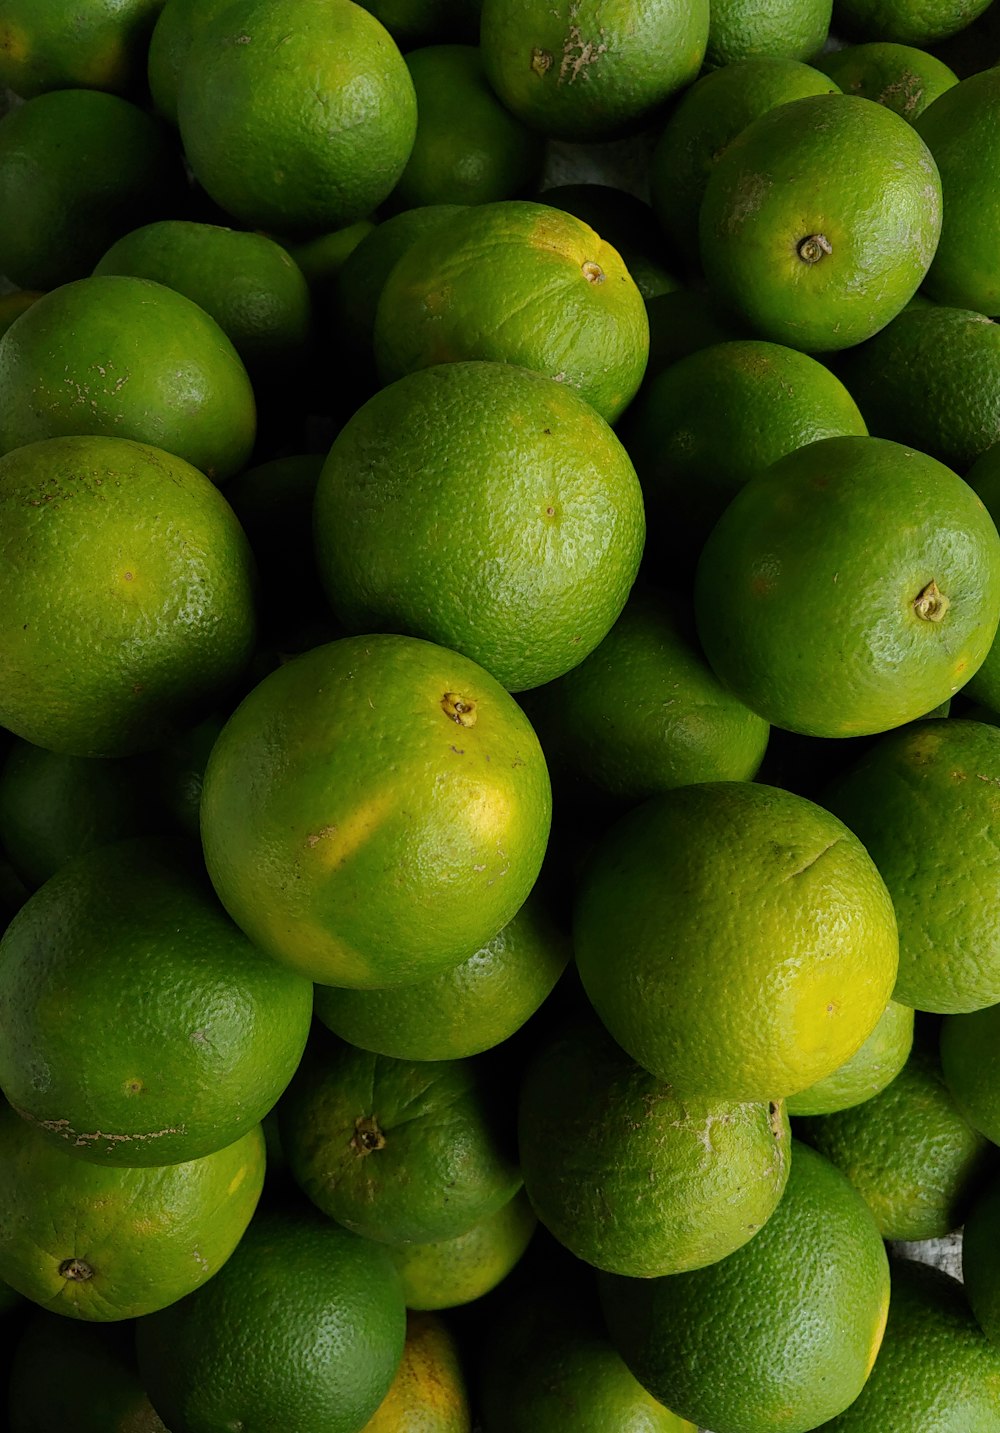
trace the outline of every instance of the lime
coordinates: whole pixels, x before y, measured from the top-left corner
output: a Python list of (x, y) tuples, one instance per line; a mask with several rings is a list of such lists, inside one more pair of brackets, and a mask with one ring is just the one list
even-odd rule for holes
[(913, 1041), (914, 1015), (912, 1008), (890, 1000), (871, 1035), (851, 1058), (829, 1076), (788, 1099), (787, 1104), (788, 1113), (793, 1116), (824, 1115), (856, 1106), (880, 1093), (899, 1073), (909, 1056)]
[(446, 1240), (390, 1247), (390, 1253), (401, 1279), (405, 1301), (408, 1308), (420, 1310), (446, 1309), (466, 1304), (483, 1296), (505, 1279), (523, 1255), (536, 1229), (536, 1217), (522, 1189), (511, 1200), (464, 1232)]
[(408, 1313), (405, 1343), (401, 1362), (389, 1392), (361, 1433), (471, 1433), (472, 1426), (468, 1395), (456, 1340), (446, 1324), (431, 1313)]
[(819, 56), (815, 65), (833, 79), (844, 93), (860, 95), (883, 105), (912, 122), (935, 100), (959, 81), (948, 66), (924, 50), (905, 45), (882, 41), (848, 46)]
[(974, 1012), (947, 1016), (941, 1024), (940, 1053), (943, 1073), (949, 1089), (964, 1118), (994, 1144), (1000, 1144), (1000, 1005), (995, 1004)]
[(761, 56), (799, 61), (808, 59), (822, 51), (830, 27), (832, 0), (773, 0), (764, 7), (752, 0), (712, 0), (708, 42), (705, 60), (706, 66), (714, 68)]

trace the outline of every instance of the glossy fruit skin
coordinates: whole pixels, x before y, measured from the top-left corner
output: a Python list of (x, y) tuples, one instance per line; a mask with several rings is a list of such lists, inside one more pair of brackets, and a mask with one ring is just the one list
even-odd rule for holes
[(164, 451), (114, 437), (62, 437), (29, 444), (0, 458), (0, 530), (4, 534), (0, 607), (0, 664), (7, 675), (0, 696), (0, 723), (38, 746), (77, 756), (122, 756), (151, 748), (207, 711), (242, 674), (255, 643), (254, 567), (247, 540), (224, 497), (200, 471)]
[(788, 1099), (787, 1110), (791, 1116), (823, 1115), (854, 1107), (876, 1096), (894, 1079), (906, 1062), (913, 1044), (914, 1012), (911, 1008), (890, 1000), (871, 1035), (851, 1058), (829, 1076)]
[(47, 290), (87, 275), (108, 246), (124, 232), (163, 213), (179, 194), (180, 176), (165, 127), (127, 100), (92, 90), (61, 90), (42, 95), (7, 113), (0, 122), (0, 204), (7, 218), (0, 239), (0, 272), (23, 288)]
[(416, 100), (408, 69), (387, 31), (370, 13), (349, 1), (332, 7), (323, 0), (239, 0), (222, 8), (196, 35), (181, 66), (178, 96), (178, 122), (185, 150), (197, 178), (216, 202), (245, 225), (290, 235), (318, 234), (361, 218), (385, 199), (399, 179), (412, 147), (416, 129)]
[(944, 92), (958, 83), (958, 77), (939, 59), (919, 48), (882, 41), (852, 45), (817, 58), (817, 66), (837, 82), (843, 92), (859, 94), (893, 110), (911, 123)]
[(837, 1169), (808, 1147), (795, 1143), (786, 1195), (764, 1228), (742, 1249), (707, 1268), (658, 1280), (632, 1280), (600, 1275), (602, 1301), (612, 1339), (637, 1378), (662, 1402), (719, 1433), (805, 1433), (849, 1405), (862, 1389), (878, 1354), (889, 1304), (889, 1269), (885, 1250), (867, 1205)]
[(915, 1050), (899, 1075), (880, 1094), (849, 1110), (796, 1121), (796, 1133), (840, 1168), (868, 1202), (885, 1240), (918, 1240), (943, 1237), (959, 1228), (993, 1161), (993, 1148), (963, 1118), (945, 1083), (936, 1056)]
[(409, 1062), (371, 1054), (324, 1035), (312, 1044), (279, 1106), (281, 1141), (295, 1181), (325, 1215), (365, 1238), (392, 1245), (431, 1243), (461, 1235), (508, 1204), (522, 1183), (515, 1155), (512, 1102), (491, 1086), (489, 1067), (475, 1061)]
[(637, 3), (562, 0), (541, 5), (537, 0), (483, 0), (480, 39), (487, 76), (506, 108), (546, 136), (579, 142), (612, 138), (638, 125), (663, 102), (695, 78), (703, 60), (708, 36), (709, 12), (708, 0), (643, 0)]
[(0, 1114), (0, 1278), (32, 1300), (69, 1317), (101, 1322), (142, 1316), (178, 1300), (212, 1277), (224, 1264), (240, 1240), (255, 1209), (263, 1183), (265, 1157), (263, 1137), (258, 1126), (231, 1145), (204, 1158), (173, 1165), (145, 1168), (113, 1168), (74, 1158), (54, 1147), (7, 1105)]
[[(1000, 615), (1000, 537), (982, 502), (954, 473), (930, 457), (884, 439), (837, 436), (789, 453), (741, 489), (716, 525), (702, 553), (695, 580), (696, 621), (706, 655), (723, 682), (771, 724), (812, 736), (851, 736), (881, 732), (921, 717), (964, 685), (986, 659)], [(900, 521), (887, 527), (887, 513), (898, 514)]]
[[(899, 974), (893, 998), (917, 1009), (942, 1013), (965, 1013), (1000, 1003), (1000, 907), (992, 878), (1000, 816), (1000, 730), (988, 724), (960, 718), (921, 721), (882, 737), (859, 762), (829, 787), (823, 800), (862, 840), (879, 869), (894, 902), (900, 937)], [(927, 835), (936, 831), (961, 832), (962, 856), (958, 864)]]
[(748, 0), (716, 0), (710, 9), (710, 28), (705, 64), (712, 68), (728, 65), (748, 58), (764, 56), (804, 61), (822, 52), (830, 26), (832, 0), (781, 0), (762, 8)]
[(768, 1101), (794, 1093), (839, 1067), (871, 1033), (889, 998), (896, 973), (897, 937), (891, 901), (876, 868), (860, 843), (835, 816), (801, 797), (759, 783), (729, 782), (684, 787), (649, 799), (609, 829), (593, 852), (580, 884), (573, 923), (577, 962), (587, 994), (612, 1035), (633, 1058), (669, 1085), (677, 1099)]
[(320, 983), (372, 988), (416, 981), (456, 965), (497, 933), (519, 909), (538, 875), (548, 836), (552, 799), (545, 762), (532, 728), (505, 691), (469, 659), (417, 639), (378, 635), (346, 639), (313, 649), (268, 676), (238, 707), (214, 745), (205, 775), (201, 811), (202, 840), (209, 874), (223, 903), (256, 945)]
[(941, 176), (945, 217), (939, 243), (923, 288), (933, 301), (970, 309), (992, 316), (1000, 312), (1000, 286), (992, 259), (992, 240), (997, 220), (995, 177), (1000, 161), (997, 137), (1000, 108), (1000, 77), (992, 67), (966, 79), (942, 95), (918, 119), (915, 126), (933, 154)]
[(173, 1433), (211, 1433), (228, 1426), (261, 1427), (272, 1433), (358, 1433), (388, 1392), (402, 1356), (407, 1322), (398, 1280), (385, 1251), (298, 1205), (261, 1211), (223, 1271), (198, 1293), (137, 1326), (139, 1370), (155, 1407)]
[(577, 392), (609, 423), (616, 421), (637, 391), (646, 366), (649, 330), (644, 301), (619, 252), (580, 218), (544, 203), (513, 199), (467, 207), (447, 224), (423, 235), (410, 246), (387, 277), (379, 299), (373, 336), (378, 370), (384, 383), (436, 364), (478, 360), (512, 364), (536, 371)]
[[(194, 859), (179, 843), (150, 838), (111, 844), (77, 858), (36, 892), (0, 939), (0, 1088), (18, 1111), (66, 1153), (105, 1165), (160, 1166), (202, 1157), (239, 1139), (271, 1109), (293, 1075), (305, 1046), (312, 1009), (311, 984), (257, 951), (225, 915)], [(110, 1042), (93, 1039), (96, 1024), (115, 1035)], [(41, 1069), (49, 1074), (40, 1090)]]
[(747, 126), (732, 142), (709, 178), (700, 213), (700, 252), (708, 283), (750, 323), (760, 337), (814, 353), (846, 348), (871, 336), (899, 313), (921, 284), (934, 256), (941, 228), (941, 189), (936, 165), (928, 148), (907, 122), (883, 107), (854, 96), (827, 94), (799, 99), (770, 110)]
[[(822, 1429), (822, 1433), (881, 1433), (902, 1417), (908, 1427), (933, 1429), (935, 1433), (996, 1433), (1000, 1426), (1000, 1352), (987, 1340), (973, 1316), (960, 1283), (941, 1270), (908, 1260), (894, 1259), (891, 1264), (892, 1295), (885, 1335), (873, 1373), (855, 1403)], [(991, 1248), (996, 1249), (995, 1226), (990, 1232)]]
[(334, 610), (350, 631), (407, 631), (466, 654), (512, 692), (535, 687), (562, 675), (595, 648), (621, 612), (638, 570), (645, 530), (641, 493), (628, 455), (607, 423), (570, 389), (510, 363), (445, 363), (409, 375), (376, 394), (350, 419), (333, 444), (317, 486), (313, 528), (320, 575)]
[(669, 1088), (625, 1056), (592, 1014), (562, 1027), (536, 1050), (523, 1075), (519, 1101), (519, 1150), (526, 1191), (539, 1218), (567, 1249), (597, 1268), (647, 1279), (713, 1264), (755, 1236), (776, 1208), (789, 1176), (790, 1136), (786, 1114), (778, 1102), (752, 1104), (674, 1099)]

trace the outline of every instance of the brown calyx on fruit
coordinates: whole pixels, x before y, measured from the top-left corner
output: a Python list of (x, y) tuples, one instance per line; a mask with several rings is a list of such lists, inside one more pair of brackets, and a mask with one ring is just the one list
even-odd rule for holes
[(602, 268), (595, 261), (584, 261), (581, 266), (581, 270), (586, 279), (593, 284), (599, 284), (605, 281), (606, 276)]
[(474, 701), (457, 693), (449, 692), (442, 697), (441, 706), (446, 716), (464, 728), (469, 728), (475, 725), (477, 720), (477, 709)]
[(797, 253), (800, 259), (807, 264), (812, 265), (819, 262), (823, 257), (832, 254), (832, 246), (826, 236), (820, 233), (807, 236), (800, 240), (797, 246)]
[(950, 605), (950, 601), (946, 595), (942, 593), (933, 578), (917, 595), (913, 602), (913, 606), (917, 616), (923, 620), (935, 622), (941, 621), (945, 615)]
[(386, 1143), (386, 1139), (374, 1115), (359, 1117), (355, 1123), (355, 1132), (351, 1140), (351, 1146), (359, 1156), (363, 1157), (384, 1148)]
[(78, 1282), (86, 1281), (93, 1277), (94, 1271), (86, 1261), (73, 1257), (61, 1262), (58, 1269), (59, 1274), (67, 1280)]
[(782, 1102), (770, 1101), (768, 1107), (768, 1114), (771, 1131), (775, 1139), (780, 1138), (783, 1132), (783, 1123), (781, 1118), (782, 1106)]

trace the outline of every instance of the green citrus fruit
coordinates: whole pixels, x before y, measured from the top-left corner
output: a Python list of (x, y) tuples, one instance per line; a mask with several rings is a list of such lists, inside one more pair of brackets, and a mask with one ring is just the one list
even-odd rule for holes
[(537, 1219), (522, 1189), (498, 1210), (451, 1239), (390, 1247), (390, 1253), (401, 1279), (405, 1301), (408, 1308), (422, 1310), (446, 1309), (466, 1304), (483, 1296), (505, 1279), (523, 1255), (536, 1229)]
[(24, 741), (14, 741), (0, 770), (0, 845), (24, 882), (34, 890), (73, 857), (110, 842), (169, 828), (169, 813), (155, 802), (149, 763), (137, 758), (100, 761), (50, 752)]
[(991, 0), (835, 0), (834, 13), (835, 27), (851, 34), (878, 41), (890, 41), (919, 46), (924, 46), (959, 32), (970, 24), (987, 9)]
[[(1000, 442), (985, 450), (966, 473), (966, 480), (980, 498), (995, 524), (1000, 523)], [(1000, 712), (1000, 646), (995, 641), (983, 663), (967, 684), (966, 695), (992, 712)]]
[(359, 1433), (389, 1391), (403, 1354), (406, 1320), (398, 1280), (385, 1251), (301, 1207), (263, 1211), (253, 1222), (226, 1267), (201, 1290), (137, 1325), (139, 1372), (153, 1405), (173, 1433), (216, 1433), (223, 1429), (267, 1429), (269, 1433)]
[(0, 696), (0, 722), (35, 745), (74, 755), (122, 755), (154, 746), (210, 708), (242, 673), (254, 645), (253, 568), (248, 543), (225, 499), (204, 475), (180, 459), (151, 447), (112, 437), (65, 437), (30, 444), (0, 458), (0, 524), (3, 558), (0, 568), (0, 666), (7, 673)]
[(873, 435), (908, 444), (963, 473), (987, 449), (1000, 441), (1000, 330), (990, 319), (969, 310), (929, 304), (906, 309), (873, 338), (845, 356), (839, 371), (859, 405)]
[(698, 214), (710, 174), (732, 141), (750, 122), (780, 104), (803, 97), (837, 91), (838, 86), (818, 70), (795, 59), (759, 56), (731, 62), (701, 77), (680, 96), (663, 127), (650, 160), (649, 178), (652, 204), (664, 232), (692, 267), (698, 262)]
[(915, 1049), (903, 1069), (881, 1093), (851, 1109), (796, 1121), (796, 1132), (840, 1168), (867, 1201), (884, 1239), (915, 1241), (942, 1237), (959, 1228), (987, 1169), (993, 1166), (992, 1146), (964, 1120), (943, 1079), (936, 1057)]
[(816, 66), (833, 79), (844, 93), (859, 95), (883, 105), (912, 122), (940, 95), (959, 82), (950, 68), (925, 50), (889, 42), (874, 42), (849, 46), (818, 56)]
[(809, 59), (822, 51), (830, 27), (832, 0), (773, 0), (764, 7), (751, 0), (712, 0), (705, 62), (707, 67), (725, 66), (751, 58), (770, 57), (801, 61)]
[(229, 4), (232, 0), (166, 0), (157, 19), (150, 38), (147, 56), (147, 76), (150, 95), (157, 112), (173, 124), (177, 125), (177, 100), (180, 76), (188, 52), (195, 38), (214, 16)]
[[(493, 939), (462, 962), (430, 978), (398, 988), (357, 990), (327, 986), (316, 987), (315, 1006), (316, 1016), (336, 1035), (363, 1049), (405, 1060), (453, 1060), (481, 1053), (511, 1037), (547, 998), (565, 967), (570, 954), (569, 943), (535, 888), (514, 916)], [(0, 833), (2, 837), (2, 789), (0, 785)]]
[(335, 1040), (324, 1032), (310, 1047), (279, 1106), (279, 1125), (283, 1149), (296, 1182), (325, 1215), (364, 1237), (392, 1245), (435, 1242), (462, 1234), (512, 1200), (522, 1181), (513, 1153), (513, 1119), (501, 1092), (491, 1087), (489, 1067), (474, 1061), (409, 1062), (372, 1054)]
[(608, 793), (634, 801), (663, 790), (704, 781), (753, 779), (764, 754), (769, 736), (769, 725), (728, 693), (708, 666), (698, 646), (688, 599), (647, 588), (633, 590), (617, 623), (598, 646), (579, 666), (536, 692), (529, 712), (550, 759)]
[(546, 204), (574, 215), (590, 226), (617, 250), (646, 303), (657, 294), (680, 291), (679, 283), (664, 265), (662, 235), (651, 206), (631, 193), (608, 184), (582, 182), (564, 184), (546, 188), (539, 197)]
[(427, 204), (479, 204), (511, 198), (529, 189), (540, 175), (544, 151), (543, 139), (508, 112), (496, 97), (487, 80), (477, 45), (430, 45), (405, 55), (417, 99), (418, 119), (413, 149), (391, 197), (392, 206), (404, 210)]
[(994, 1144), (1000, 1144), (1000, 1005), (995, 1004), (974, 1012), (947, 1016), (941, 1024), (940, 1051), (942, 1070), (949, 1089), (964, 1118)]
[(825, 437), (868, 434), (865, 421), (853, 397), (829, 369), (796, 349), (757, 340), (739, 340), (705, 347), (650, 378), (626, 417), (621, 433), (642, 485), (653, 552), (675, 573), (691, 572), (705, 541), (730, 500), (749, 479), (786, 454)]
[(934, 255), (941, 227), (941, 188), (934, 159), (921, 138), (904, 119), (874, 102), (843, 94), (820, 94), (777, 106), (753, 121), (735, 137), (709, 177), (700, 214), (700, 253), (709, 282), (763, 337), (807, 351), (840, 350), (870, 337), (901, 311), (922, 282)]
[(701, 554), (695, 585), (696, 621), (706, 656), (724, 684), (771, 724), (810, 736), (851, 736), (881, 732), (921, 717), (964, 685), (983, 662), (993, 641), (1000, 604), (1000, 538), (983, 504), (958, 476), (931, 457), (883, 439), (849, 436), (824, 439), (785, 456), (741, 489), (716, 525)]
[(26, 99), (52, 89), (81, 88), (125, 93), (133, 88), (143, 72), (147, 42), (164, 0), (99, 0), (82, 11), (72, 0), (6, 0), (0, 22), (0, 84)]
[(504, 1302), (491, 1320), (482, 1344), (480, 1388), (480, 1403), (485, 1433), (565, 1433), (569, 1413), (574, 1433), (675, 1433), (695, 1433), (694, 1425), (681, 1419), (657, 1402), (635, 1379), (609, 1341), (599, 1311), (591, 1308), (593, 1296), (588, 1284), (584, 1298), (575, 1287), (543, 1283), (527, 1289), (518, 1297)]
[(43, 1433), (47, 1430), (73, 1429), (75, 1433), (168, 1433), (139, 1383), (128, 1326), (81, 1323), (38, 1310), (28, 1322), (15, 1347), (11, 1367), (8, 1401), (8, 1433)]
[(0, 1277), (25, 1296), (65, 1316), (98, 1322), (137, 1317), (179, 1300), (217, 1273), (240, 1240), (257, 1204), (264, 1176), (264, 1139), (256, 1127), (235, 1143), (203, 1158), (161, 1167), (136, 1168), (104, 1166), (67, 1155), (5, 1105), (0, 1116)]
[[(872, 1374), (857, 1400), (839, 1417), (823, 1427), (823, 1433), (883, 1433), (896, 1426), (945, 1433), (996, 1433), (1000, 1426), (1000, 1352), (982, 1335), (958, 1281), (939, 1269), (897, 1258), (891, 1265), (892, 1294), (884, 1339)], [(990, 1233), (990, 1252), (996, 1249), (995, 1224)]]
[(360, 1433), (471, 1433), (472, 1423), (464, 1374), (455, 1338), (443, 1321), (431, 1313), (407, 1313), (406, 1339), (401, 1363), (386, 1398)]
[[(962, 1270), (968, 1297), (978, 1322), (990, 1341), (994, 1355), (1000, 1360), (1000, 1267), (997, 1236), (1000, 1225), (1000, 1183), (995, 1176), (989, 1186), (975, 1202), (967, 1217), (963, 1233)], [(995, 1373), (989, 1384), (994, 1388), (1000, 1380), (1000, 1374)]]
[(806, 1146), (794, 1144), (787, 1188), (779, 1206), (763, 1229), (739, 1250), (707, 1268), (648, 1281), (601, 1275), (602, 1301), (613, 1341), (639, 1382), (671, 1408), (719, 1433), (804, 1433), (846, 1408), (860, 1393), (875, 1361), (884, 1330), (890, 1295), (888, 1260), (875, 1222), (862, 1198), (834, 1166)]
[(535, 883), (547, 841), (551, 804), (548, 776), (536, 736), (514, 701), (486, 672), (459, 654), (409, 638), (382, 635), (347, 639), (308, 651), (263, 680), (229, 719), (211, 752), (202, 796), (202, 835), (208, 869), (221, 900), (256, 945), (321, 983), (366, 988), (419, 981), (458, 964), (493, 937), (514, 916)]
[(519, 1110), (519, 1150), (526, 1191), (540, 1220), (574, 1255), (601, 1269), (644, 1279), (701, 1267), (725, 1257), (756, 1234), (774, 1212), (788, 1179), (790, 1138), (787, 1117), (779, 1103), (734, 1103), (675, 1099), (670, 1088), (636, 1064), (613, 1042), (597, 1020), (590, 1016), (565, 1024), (537, 1049), (522, 1079)]
[(516, 116), (545, 135), (577, 142), (608, 139), (643, 123), (668, 99), (696, 78), (705, 53), (709, 24), (708, 0), (644, 0), (639, 7), (627, 0), (482, 0), (480, 40), (487, 76), (504, 105)]
[[(50, 879), (20, 910), (0, 942), (0, 1086), (17, 1111), (69, 1152), (104, 1164), (163, 1165), (201, 1157), (241, 1137), (271, 1109), (293, 1074), (304, 1050), (312, 1009), (311, 984), (256, 950), (222, 912), (202, 874), (181, 849), (154, 839), (114, 843), (79, 857)], [(115, 1035), (110, 1043), (94, 1040), (95, 1021)]]
[(396, 45), (378, 20), (350, 0), (331, 6), (327, 0), (238, 0), (219, 9), (194, 37), (180, 68), (178, 120), (185, 151), (195, 176), (215, 202), (246, 225), (286, 233), (315, 234), (361, 218), (388, 196), (400, 177), (414, 142), (417, 105), (410, 75)]
[(0, 342), (0, 448), (2, 452), (47, 438), (90, 435), (147, 443), (177, 455), (219, 483), (245, 465), (253, 448), (256, 426), (254, 394), (247, 373), (230, 340), (213, 318), (183, 294), (144, 278), (110, 275), (79, 280), (43, 297), (20, 317)]
[(223, 718), (216, 713), (193, 726), (186, 728), (157, 750), (151, 761), (158, 796), (171, 818), (177, 831), (197, 840), (200, 828), (200, 805), (205, 766), (212, 747), (223, 725)]
[(645, 528), (639, 485), (627, 453), (606, 422), (569, 388), (511, 364), (448, 363), (411, 374), (373, 396), (338, 434), (319, 479), (314, 516), (319, 573), (336, 614), (351, 631), (393, 630), (411, 632), (450, 647), (479, 663), (509, 690), (519, 691), (551, 681), (579, 663), (603, 639), (621, 612), (639, 566)]
[(279, 244), (261, 234), (240, 232), (219, 226), (174, 219), (136, 229), (113, 244), (97, 265), (94, 273), (126, 275), (153, 280), (185, 295), (212, 317), (232, 343), (246, 366), (255, 374), (274, 374), (281, 365), (301, 363), (310, 332), (311, 300), (305, 277), (291, 256)]
[(0, 237), (0, 273), (22, 288), (47, 290), (85, 275), (118, 236), (168, 210), (179, 185), (179, 168), (166, 132), (155, 120), (125, 99), (91, 90), (75, 89), (50, 92), (8, 112), (0, 121), (0, 205), (6, 217)]
[(574, 390), (611, 423), (622, 413), (640, 385), (648, 355), (648, 322), (643, 299), (617, 251), (577, 217), (542, 203), (509, 200), (470, 207), (410, 245), (387, 277), (379, 301), (374, 330), (375, 358), (384, 383), (430, 365), (473, 359), (497, 361), (535, 370)]
[[(919, 1009), (944, 1013), (965, 1013), (1000, 1002), (1000, 897), (992, 878), (1000, 826), (1000, 728), (963, 718), (918, 722), (882, 737), (859, 761), (829, 787), (823, 800), (866, 845), (892, 896), (899, 929), (900, 959), (894, 999)], [(939, 836), (945, 832), (961, 833), (960, 857)]]
[(913, 1042), (914, 1014), (912, 1008), (890, 1000), (872, 1033), (855, 1054), (833, 1073), (787, 1100), (788, 1113), (793, 1116), (824, 1115), (856, 1106), (880, 1093), (899, 1073), (909, 1056)]
[(953, 86), (922, 113), (915, 126), (932, 153), (940, 171), (945, 217), (940, 240), (924, 286), (930, 299), (992, 315), (1000, 313), (1000, 283), (992, 257), (992, 238), (1000, 214), (995, 177), (1000, 170), (1000, 71), (992, 67)]
[(771, 1101), (796, 1093), (842, 1066), (874, 1029), (892, 991), (897, 961), (896, 925), (889, 894), (864, 846), (837, 818), (812, 802), (776, 788), (743, 782), (717, 782), (679, 788), (649, 799), (610, 828), (595, 848), (578, 893), (574, 927), (577, 961), (586, 992), (612, 1035), (633, 1058), (670, 1086), (673, 1097), (683, 1100)]

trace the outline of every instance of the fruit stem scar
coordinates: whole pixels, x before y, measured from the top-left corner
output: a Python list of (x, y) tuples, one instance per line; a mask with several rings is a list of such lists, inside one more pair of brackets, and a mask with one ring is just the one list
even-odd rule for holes
[(94, 1271), (91, 1266), (82, 1259), (74, 1258), (68, 1258), (60, 1263), (58, 1270), (60, 1275), (70, 1281), (81, 1282), (88, 1280), (93, 1277)]
[(446, 692), (441, 699), (441, 708), (449, 718), (465, 728), (469, 728), (475, 725), (477, 720), (477, 711), (475, 702), (456, 693)]
[(941, 621), (945, 615), (950, 605), (950, 599), (937, 588), (936, 582), (932, 579), (917, 595), (912, 605), (918, 617), (924, 620), (935, 622)]
[(832, 246), (824, 234), (813, 234), (801, 239), (797, 246), (797, 252), (800, 259), (810, 265), (817, 263), (825, 256), (832, 253)]
[(385, 1147), (386, 1139), (374, 1115), (359, 1117), (355, 1123), (355, 1132), (351, 1140), (351, 1146), (359, 1156), (363, 1157)]
[(590, 261), (585, 261), (581, 266), (581, 271), (590, 283), (597, 284), (604, 282), (606, 277), (604, 272), (596, 262)]
[(780, 1138), (783, 1130), (781, 1118), (781, 1102), (770, 1101), (768, 1107), (769, 1123), (772, 1134), (775, 1138)]

